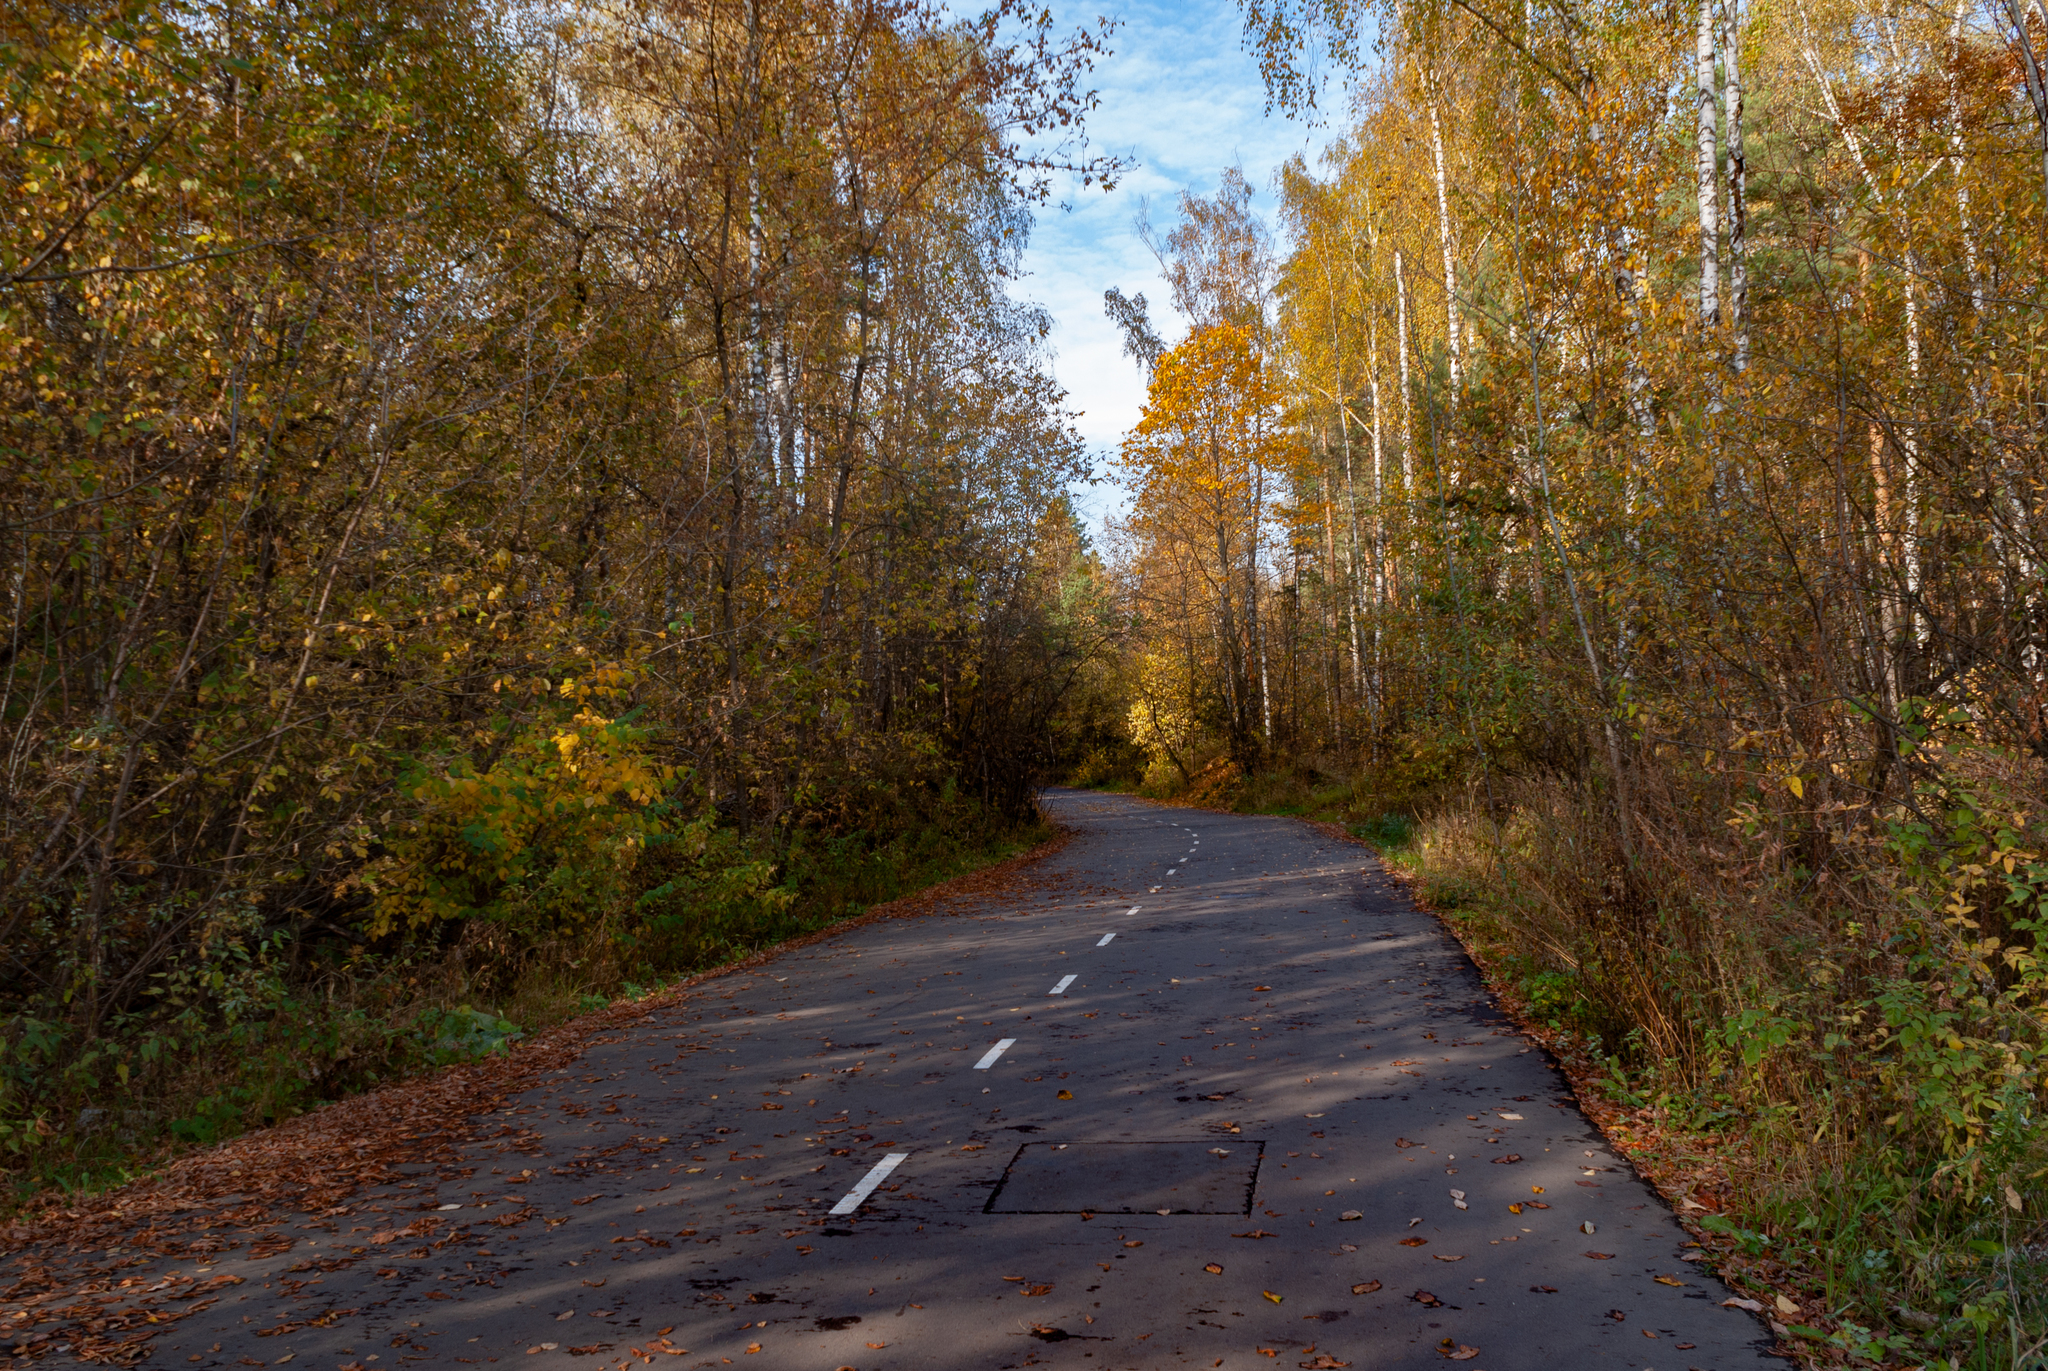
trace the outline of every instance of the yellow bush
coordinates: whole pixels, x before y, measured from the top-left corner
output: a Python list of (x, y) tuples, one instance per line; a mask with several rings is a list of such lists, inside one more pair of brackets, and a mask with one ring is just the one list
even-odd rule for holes
[(644, 752), (645, 730), (603, 716), (586, 706), (564, 725), (536, 727), (521, 737), (484, 773), (459, 760), (444, 775), (416, 774), (401, 787), (419, 806), (360, 880), (373, 898), (366, 930), (373, 936), (420, 930), (444, 920), (486, 918), (504, 922), (539, 937), (583, 925), (619, 907), (628, 896), (628, 879), (648, 840), (664, 828), (656, 803), (675, 783), (675, 768), (656, 765)]

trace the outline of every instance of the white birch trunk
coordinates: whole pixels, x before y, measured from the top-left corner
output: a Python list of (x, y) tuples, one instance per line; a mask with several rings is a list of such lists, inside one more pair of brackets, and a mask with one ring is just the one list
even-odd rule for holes
[(1454, 406), (1462, 375), (1462, 324), (1458, 292), (1454, 243), (1448, 211), (1447, 179), (1438, 103), (1432, 99), (1429, 106), (1446, 309), (1447, 349), (1451, 401)]
[(1949, 126), (1947, 137), (1960, 232), (1968, 276), (1973, 313), (1982, 314), (1984, 296), (1977, 244), (1974, 231), (1970, 193), (1965, 171), (1962, 109), (1956, 67), (1962, 52), (1962, 23), (1968, 0), (1957, 0), (1949, 33), (1949, 60), (1947, 76)]
[(1405, 526), (1408, 532), (1408, 544), (1403, 564), (1412, 573), (1417, 564), (1417, 551), (1415, 543), (1416, 512), (1413, 499), (1413, 481), (1414, 421), (1410, 361), (1410, 328), (1407, 291), (1402, 253), (1396, 248), (1393, 257), (1397, 302), (1397, 332), (1398, 378), (1402, 403), (1402, 439), (1399, 466)]
[(1719, 324), (1719, 282), (1718, 167), (1716, 51), (1713, 0), (1699, 0), (1696, 40), (1697, 124), (1696, 172), (1699, 236), (1699, 271), (1698, 316), (1702, 329), (1712, 329)]
[[(1373, 606), (1370, 699), (1372, 713), (1376, 718), (1381, 708), (1381, 622), (1387, 600), (1388, 589), (1384, 450), (1381, 389), (1378, 372), (1377, 315), (1368, 319), (1369, 380), (1371, 421), (1373, 532)], [(1352, 505), (1353, 537), (1357, 541), (1355, 497)]]
[(1740, 65), (1740, 0), (1725, 0), (1725, 23), (1722, 34), (1724, 139), (1727, 157), (1727, 234), (1729, 261), (1728, 314), (1731, 336), (1731, 370), (1738, 375), (1745, 372), (1749, 363), (1747, 248), (1746, 243), (1746, 160), (1743, 124), (1744, 96)]

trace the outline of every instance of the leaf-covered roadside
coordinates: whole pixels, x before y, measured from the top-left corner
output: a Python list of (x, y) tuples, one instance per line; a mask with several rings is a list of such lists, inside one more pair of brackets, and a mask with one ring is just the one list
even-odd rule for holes
[[(661, 1010), (769, 959), (871, 922), (968, 911), (990, 898), (1012, 898), (1035, 885), (1034, 868), (1072, 839), (1069, 829), (1029, 850), (655, 992), (597, 1008), (493, 1055), (361, 1094), (181, 1158), (146, 1179), (96, 1195), (53, 1197), (25, 1207), (0, 1233), (9, 1254), (0, 1266), (0, 1353), (12, 1353), (0, 1366), (28, 1365), (64, 1347), (68, 1356), (103, 1364), (136, 1365), (146, 1358), (152, 1338), (238, 1277), (229, 1272), (141, 1281), (123, 1273), (167, 1257), (214, 1262), (235, 1251), (261, 1256), (292, 1244), (287, 1227), (295, 1218), (344, 1214), (355, 1196), (397, 1178), (399, 1166), (456, 1162), (466, 1144), (519, 1131), (492, 1117), (509, 1099), (597, 1045), (620, 1038)], [(428, 1216), (404, 1234), (436, 1247), (460, 1240), (464, 1232)]]

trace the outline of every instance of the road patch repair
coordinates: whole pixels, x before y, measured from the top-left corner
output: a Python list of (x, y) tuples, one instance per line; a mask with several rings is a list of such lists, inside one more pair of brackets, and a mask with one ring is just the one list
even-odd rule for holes
[(984, 1207), (984, 1213), (1037, 1213), (1250, 1215), (1264, 1143), (1249, 1140), (1225, 1149), (1200, 1140), (1155, 1142), (1034, 1142), (1021, 1144)]

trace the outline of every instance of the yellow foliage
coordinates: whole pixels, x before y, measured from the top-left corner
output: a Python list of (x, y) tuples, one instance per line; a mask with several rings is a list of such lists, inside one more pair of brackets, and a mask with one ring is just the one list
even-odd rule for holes
[(445, 775), (415, 774), (403, 787), (419, 808), (359, 879), (374, 899), (367, 927), (372, 936), (423, 928), (441, 920), (480, 917), (511, 923), (524, 932), (542, 936), (590, 922), (617, 908), (628, 892), (625, 882), (649, 838), (665, 829), (655, 804), (676, 782), (675, 768), (654, 764), (643, 750), (646, 732), (597, 713), (587, 705), (559, 729), (536, 728), (522, 735), (482, 774), (460, 760)]

